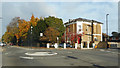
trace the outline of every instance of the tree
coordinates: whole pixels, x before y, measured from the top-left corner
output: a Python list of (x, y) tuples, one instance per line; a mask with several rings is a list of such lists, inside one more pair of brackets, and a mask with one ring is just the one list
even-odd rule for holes
[(53, 28), (59, 32), (60, 33), (59, 37), (61, 37), (63, 34), (65, 30), (65, 27), (64, 27), (62, 19), (57, 18), (49, 16), (50, 17), (45, 18), (45, 22), (47, 25), (48, 26)]
[(51, 41), (53, 43), (57, 42), (57, 37), (59, 36), (59, 32), (53, 28), (52, 27), (48, 27), (45, 31), (44, 33), (45, 37), (49, 40), (47, 41)]
[(33, 27), (37, 25), (37, 23), (39, 20), (40, 19), (36, 17), (36, 19), (32, 13), (32, 15), (30, 21), (29, 20), (30, 23)]
[(16, 17), (12, 19), (12, 20), (7, 27), (7, 31), (5, 33), (2, 37), (3, 41), (6, 42), (10, 42), (15, 41), (13, 42), (15, 45), (16, 41), (15, 43), (16, 40), (15, 37), (16, 39), (15, 34), (19, 32), (19, 30), (18, 26), (19, 22), (18, 22), (20, 19), (20, 17)]
[(25, 41), (28, 35), (28, 31), (30, 28), (31, 24), (27, 21), (23, 20), (19, 20), (19, 33), (16, 34), (17, 39), (17, 43), (20, 41)]
[(39, 40), (40, 33), (42, 33), (46, 30), (47, 26), (43, 19), (40, 19), (37, 23), (37, 25), (33, 28), (33, 32), (32, 36), (33, 34), (33, 39), (35, 40)]
[(20, 18), (21, 17), (16, 17), (14, 18), (13, 18), (9, 25), (7, 27), (7, 32), (13, 33), (14, 34), (18, 33), (19, 29), (18, 30), (18, 26)]
[(8, 43), (13, 41), (14, 37), (14, 34), (13, 34), (9, 32), (5, 32), (5, 33), (2, 37), (2, 38), (4, 42), (8, 42)]

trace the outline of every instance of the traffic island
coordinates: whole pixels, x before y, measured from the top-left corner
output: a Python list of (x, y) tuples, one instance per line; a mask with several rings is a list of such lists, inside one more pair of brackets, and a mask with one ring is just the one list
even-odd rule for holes
[(53, 52), (36, 52), (32, 53), (25, 53), (25, 55), (32, 56), (48, 56), (57, 55), (57, 53)]

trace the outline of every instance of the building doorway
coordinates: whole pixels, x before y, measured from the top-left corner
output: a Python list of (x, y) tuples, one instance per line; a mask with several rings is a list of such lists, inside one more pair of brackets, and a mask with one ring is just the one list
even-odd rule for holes
[(83, 42), (83, 48), (87, 48), (87, 42)]
[(78, 44), (81, 44), (82, 38), (81, 40), (81, 36), (79, 36), (78, 39)]

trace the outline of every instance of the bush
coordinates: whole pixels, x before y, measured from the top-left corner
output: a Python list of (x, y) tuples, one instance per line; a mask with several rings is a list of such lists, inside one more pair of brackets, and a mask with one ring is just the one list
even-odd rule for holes
[(99, 42), (97, 46), (97, 48), (108, 48), (108, 43), (103, 41), (104, 42)]

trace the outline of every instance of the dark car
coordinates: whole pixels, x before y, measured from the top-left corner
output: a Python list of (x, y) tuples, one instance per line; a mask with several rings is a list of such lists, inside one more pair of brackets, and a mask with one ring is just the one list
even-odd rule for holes
[(72, 48), (73, 46), (69, 44), (66, 44), (66, 47), (68, 47)]

